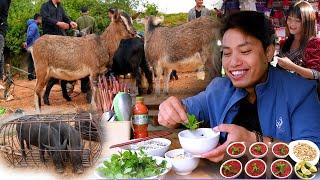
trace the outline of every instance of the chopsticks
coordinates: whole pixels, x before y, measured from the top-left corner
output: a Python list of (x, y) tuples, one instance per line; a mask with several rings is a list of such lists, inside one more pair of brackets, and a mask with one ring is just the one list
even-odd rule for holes
[(98, 79), (98, 89), (97, 87), (98, 92), (99, 93), (97, 93), (100, 104), (100, 106), (99, 106), (102, 110), (103, 112), (107, 112), (112, 110), (112, 103), (115, 96), (118, 92), (130, 92), (130, 89), (128, 88), (128, 84), (120, 81), (121, 80), (114, 77), (110, 77), (109, 75), (108, 79), (104, 76), (99, 76)]
[(137, 143), (143, 141), (149, 140), (154, 138), (158, 138), (162, 137), (167, 136), (173, 133), (172, 131), (160, 131), (158, 132), (153, 132), (155, 133), (149, 136), (149, 137), (137, 139), (128, 141), (123, 143), (117, 144), (110, 146), (110, 149), (118, 147), (120, 147), (128, 145)]

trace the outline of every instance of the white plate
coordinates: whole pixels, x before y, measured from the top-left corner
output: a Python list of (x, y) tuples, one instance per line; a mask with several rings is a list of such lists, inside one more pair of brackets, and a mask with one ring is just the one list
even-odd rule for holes
[[(166, 167), (165, 172), (164, 170), (161, 174), (154, 176), (150, 177), (146, 177), (142, 179), (158, 179), (163, 178), (165, 174), (166, 174), (171, 170), (172, 166), (172, 164), (164, 158), (156, 156), (152, 156), (152, 158), (156, 160), (157, 164), (159, 164), (164, 161), (168, 162), (166, 163)], [(98, 179), (106, 179), (106, 177), (103, 177), (100, 173), (95, 170), (100, 167), (104, 167), (103, 161), (107, 161), (111, 158), (107, 157), (109, 158), (105, 158), (98, 166), (97, 165), (94, 171), (95, 178)]]
[(139, 144), (141, 144), (141, 145), (148, 142), (149, 141), (153, 141), (165, 144), (165, 146), (160, 147), (153, 149), (143, 149), (143, 151), (147, 154), (151, 156), (155, 156), (164, 157), (164, 154), (168, 151), (171, 144), (171, 141), (169, 139), (163, 138), (155, 138), (151, 139), (148, 140), (144, 141), (143, 141), (129, 145), (120, 148), (127, 150), (136, 151), (136, 152), (140, 152), (140, 150), (136, 149), (133, 148)]
[(294, 146), (295, 146), (299, 143), (303, 143), (307, 144), (316, 150), (316, 156), (314, 160), (310, 161), (307, 161), (313, 165), (316, 165), (318, 163), (320, 154), (319, 149), (317, 145), (311, 141), (307, 140), (295, 140), (297, 141), (293, 141), (289, 143), (289, 155), (292, 160), (296, 162), (298, 162), (303, 161), (297, 157), (294, 153), (293, 150)]

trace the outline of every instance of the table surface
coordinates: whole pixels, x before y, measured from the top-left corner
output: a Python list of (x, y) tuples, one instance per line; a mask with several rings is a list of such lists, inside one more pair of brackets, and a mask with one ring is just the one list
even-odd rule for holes
[[(163, 177), (166, 179), (210, 179), (221, 179), (222, 177), (219, 172), (220, 167), (223, 161), (230, 159), (231, 158), (226, 155), (225, 159), (221, 162), (219, 163), (215, 163), (210, 161), (206, 159), (200, 159), (199, 165), (198, 166), (191, 174), (182, 176), (177, 174), (172, 170)], [(262, 178), (272, 178), (272, 175), (270, 171), (270, 167), (271, 163), (275, 160), (275, 158), (272, 154), (271, 149), (271, 147), (269, 147), (268, 154), (263, 160), (267, 163), (267, 168), (266, 175)], [(177, 134), (178, 130), (173, 133), (172, 134), (165, 137), (164, 138), (170, 139), (172, 143), (169, 150), (174, 149), (181, 148), (178, 138)], [(242, 163), (243, 167), (248, 160), (252, 159), (253, 158), (249, 155), (245, 155), (239, 159)], [(108, 149), (102, 154), (109, 155), (118, 151), (116, 148), (114, 149)], [(238, 177), (243, 178), (250, 178), (245, 174), (244, 170), (241, 175)], [(298, 178), (294, 175), (294, 171), (293, 174), (291, 178)], [(317, 177), (319, 177), (320, 173), (317, 173)], [(248, 151), (248, 147), (250, 146), (247, 146), (247, 153)], [(288, 156), (286, 159), (290, 159)]]

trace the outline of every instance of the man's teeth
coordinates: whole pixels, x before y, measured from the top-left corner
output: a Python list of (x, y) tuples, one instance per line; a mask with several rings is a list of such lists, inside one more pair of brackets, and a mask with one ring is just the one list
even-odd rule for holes
[(246, 72), (243, 70), (239, 71), (233, 71), (231, 72), (233, 76), (237, 76), (242, 75)]

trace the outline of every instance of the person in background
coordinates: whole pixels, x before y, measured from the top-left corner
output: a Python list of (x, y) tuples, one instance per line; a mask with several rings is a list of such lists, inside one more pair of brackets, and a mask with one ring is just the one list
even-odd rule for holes
[(43, 27), (43, 34), (60, 35), (64, 35), (65, 37), (66, 33), (65, 30), (77, 28), (77, 24), (75, 22), (71, 21), (69, 17), (65, 13), (64, 9), (60, 3), (61, 0), (50, 0), (42, 4), (40, 13), (42, 17), (43, 24), (42, 29)]
[(28, 50), (33, 44), (40, 36), (40, 34), (38, 24), (39, 26), (42, 22), (42, 19), (40, 14), (36, 13), (33, 19), (29, 19), (27, 22), (28, 27), (27, 30), (26, 48), (28, 52), (28, 56), (27, 60), (28, 64), (28, 79), (31, 80), (35, 79), (35, 72), (33, 59), (31, 54), (29, 50)]
[(289, 35), (282, 47), (279, 56), (283, 58), (278, 58), (278, 65), (286, 70), (294, 72), (300, 75), (305, 78), (312, 79), (320, 80), (320, 40), (316, 36), (316, 13), (313, 8), (308, 2), (304, 1), (300, 1), (295, 4), (289, 11), (287, 19), (287, 30), (289, 31)]
[[(42, 4), (41, 8), (40, 13), (42, 17), (42, 26), (43, 34), (55, 35), (59, 35), (66, 36), (66, 30), (71, 29), (76, 29), (77, 27), (77, 23), (72, 21), (71, 20), (66, 14), (61, 4), (61, 0), (50, 0)], [(54, 85), (55, 84), (59, 82), (59, 80), (51, 77), (46, 87), (45, 95), (46, 94), (49, 98), (49, 96), (51, 89)], [(65, 85), (68, 83), (63, 82), (62, 84), (61, 82), (63, 94), (67, 94)], [(69, 89), (73, 89), (73, 83), (72, 85), (70, 81), (69, 83), (72, 87)], [(68, 99), (69, 102), (72, 99)]]
[(224, 13), (223, 14), (224, 16), (228, 16), (232, 14), (240, 11), (240, 4), (239, 0), (223, 0), (223, 3), (222, 8), (221, 8)]
[(87, 28), (90, 28), (87, 31), (88, 34), (91, 34), (96, 32), (96, 25), (97, 27), (95, 19), (89, 15), (89, 12), (87, 7), (82, 7), (81, 10), (81, 15), (76, 21), (76, 22), (78, 26), (78, 30), (82, 31), (83, 30)]
[(194, 19), (198, 18), (202, 16), (211, 16), (211, 11), (204, 6), (203, 4), (203, 0), (195, 0), (196, 4), (196, 6), (189, 11), (188, 14), (188, 21), (190, 21)]
[(188, 121), (186, 112), (195, 115), (199, 121), (204, 121), (205, 125), (209, 124), (216, 131), (220, 132), (220, 145), (213, 150), (203, 154), (201, 156), (215, 162), (223, 160), (227, 147), (231, 142), (240, 141), (251, 143), (258, 141), (262, 141), (268, 143), (275, 141), (280, 141), (289, 142), (293, 140), (304, 139), (313, 141), (320, 147), (320, 103), (317, 97), (317, 85), (315, 81), (305, 79), (299, 76), (269, 65), (269, 62), (273, 59), (275, 48), (275, 31), (269, 20), (264, 14), (253, 11), (240, 11), (240, 12), (230, 15), (224, 23), (221, 31), (222, 39), (222, 61), (227, 77), (217, 77), (207, 86), (206, 90), (194, 96), (181, 100), (175, 97), (171, 97), (160, 104), (159, 109), (158, 120), (161, 125), (171, 128), (175, 128)]
[(7, 20), (9, 9), (9, 5), (10, 7), (11, 0), (1, 0), (0, 3), (0, 82), (2, 82), (3, 81), (5, 77), (4, 76), (4, 54), (3, 54), (5, 42), (5, 37), (8, 26)]
[[(87, 7), (82, 7), (81, 10), (81, 16), (76, 20), (77, 26), (78, 24), (78, 29), (80, 32), (85, 31), (86, 34), (89, 34), (96, 33), (97, 27), (95, 19), (89, 15), (89, 12)], [(91, 95), (92, 94), (87, 92), (90, 92), (89, 77), (86, 77), (81, 79), (81, 92), (86, 93), (88, 93), (86, 97), (88, 102), (90, 102)]]

